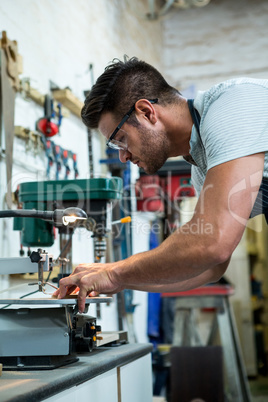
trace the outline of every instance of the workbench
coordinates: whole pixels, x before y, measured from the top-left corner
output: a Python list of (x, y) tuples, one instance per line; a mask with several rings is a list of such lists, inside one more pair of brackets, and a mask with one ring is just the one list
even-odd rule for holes
[(35, 402), (44, 400), (48, 402), (56, 401), (73, 402), (79, 401), (110, 402), (148, 402), (152, 401), (152, 379), (151, 356), (152, 345), (148, 344), (127, 344), (114, 347), (101, 347), (96, 349), (92, 352), (79, 355), (79, 361), (53, 370), (23, 371), (3, 371), (0, 381), (0, 401), (5, 402), (9, 401), (16, 402)]

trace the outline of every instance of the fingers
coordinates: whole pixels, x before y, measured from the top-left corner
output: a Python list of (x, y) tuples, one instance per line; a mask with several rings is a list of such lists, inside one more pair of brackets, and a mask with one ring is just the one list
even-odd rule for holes
[(77, 296), (78, 304), (78, 309), (80, 313), (83, 313), (85, 309), (85, 300), (87, 295), (91, 293), (92, 296), (96, 296), (98, 292), (93, 292), (93, 289), (90, 289), (87, 283), (85, 283), (83, 271), (79, 271), (81, 273), (73, 274), (65, 278), (62, 278), (59, 283), (59, 289), (56, 290), (53, 295), (59, 298), (59, 299), (63, 298), (67, 295), (74, 293), (76, 294), (79, 289), (78, 298)]
[(59, 298), (64, 298), (68, 294), (70, 294), (74, 292), (77, 293), (77, 287), (80, 288), (77, 299), (78, 301), (78, 309), (81, 314), (85, 309), (85, 303), (87, 295), (90, 295), (91, 297), (95, 297), (99, 295), (99, 293), (115, 293), (120, 290), (111, 282), (108, 272), (107, 274), (107, 264), (81, 264), (75, 268), (74, 272), (68, 277), (61, 279), (59, 285), (59, 289), (53, 295)]
[(58, 296), (58, 298), (63, 298), (67, 295), (71, 294), (77, 287), (79, 280), (80, 279), (76, 276), (78, 275), (70, 275), (69, 277), (63, 278), (60, 280), (59, 285), (59, 289), (53, 294)]
[(82, 289), (81, 287), (77, 298), (78, 302), (78, 309), (79, 313), (83, 313), (85, 309), (85, 303), (86, 297), (88, 293), (86, 289), (82, 287)]
[(90, 264), (79, 264), (75, 269), (68, 277), (64, 278), (61, 279), (59, 283), (59, 287), (53, 294), (54, 297), (63, 298), (67, 295), (68, 295), (75, 291), (79, 283), (82, 274), (88, 271), (88, 267), (86, 267)]
[[(76, 291), (77, 283), (72, 286), (71, 286), (67, 284), (63, 283), (63, 279), (67, 279), (66, 278), (62, 278), (59, 283), (59, 288), (51, 295), (54, 297), (62, 298), (69, 294), (70, 294)], [(75, 269), (70, 275), (68, 278), (72, 277), (82, 272), (87, 271), (88, 268), (85, 266), (89, 264), (79, 264)]]
[(51, 295), (54, 297), (58, 297), (59, 293), (60, 293), (60, 289), (59, 288)]
[(77, 293), (76, 289), (78, 289), (75, 285), (74, 286), (63, 288), (59, 287), (52, 295), (54, 297), (60, 298), (64, 298), (67, 295), (69, 295), (73, 293)]

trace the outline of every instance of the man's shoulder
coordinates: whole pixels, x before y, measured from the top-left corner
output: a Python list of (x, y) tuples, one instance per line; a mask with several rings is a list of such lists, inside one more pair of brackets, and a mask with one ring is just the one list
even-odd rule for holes
[(268, 79), (260, 79), (249, 77), (239, 77), (237, 78), (232, 78), (221, 82), (214, 85), (209, 89), (205, 92), (213, 92), (227, 88), (234, 87), (245, 84), (254, 84), (268, 87)]
[[(268, 90), (268, 79), (259, 79), (247, 77), (240, 77), (238, 78), (234, 78), (224, 81), (212, 86), (211, 88), (205, 91), (199, 91), (196, 96), (194, 104), (201, 114), (214, 102), (220, 97), (224, 94), (228, 94), (229, 90), (231, 99), (232, 97), (231, 92), (240, 92), (244, 91), (246, 93), (247, 89), (252, 86), (257, 88), (258, 87), (263, 88)], [(249, 94), (246, 95), (249, 96)]]

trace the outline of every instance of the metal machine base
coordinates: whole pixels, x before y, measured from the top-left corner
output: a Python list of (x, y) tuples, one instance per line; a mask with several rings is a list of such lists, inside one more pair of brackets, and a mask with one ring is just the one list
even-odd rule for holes
[[(0, 304), (8, 304), (8, 308), (0, 309), (0, 361), (3, 365), (4, 370), (43, 370), (52, 369), (78, 361), (76, 353), (86, 352), (90, 352), (97, 347), (97, 335), (101, 330), (100, 326), (96, 325), (96, 318), (85, 314), (78, 314), (77, 305), (77, 299), (46, 299), (4, 299), (0, 300)], [(95, 298), (87, 298), (86, 303), (86, 311), (90, 302), (106, 302), (111, 301), (110, 297), (99, 297)], [(19, 304), (22, 308), (9, 308), (12, 304)], [(27, 304), (32, 307), (26, 307)]]
[(73, 363), (79, 360), (76, 355), (69, 355), (67, 356), (33, 356), (11, 357), (1, 357), (1, 362), (3, 365), (5, 370), (10, 371), (18, 371), (41, 370), (48, 370), (53, 369)]

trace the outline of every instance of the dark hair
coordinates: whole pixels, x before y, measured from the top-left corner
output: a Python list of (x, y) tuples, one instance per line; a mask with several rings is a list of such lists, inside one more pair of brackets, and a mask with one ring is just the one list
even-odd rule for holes
[(118, 59), (114, 59), (112, 63), (106, 67), (104, 72), (97, 80), (93, 86), (86, 99), (83, 107), (81, 113), (82, 120), (87, 127), (92, 128), (98, 128), (100, 118), (103, 112), (112, 112), (116, 119), (120, 120), (133, 104), (140, 99), (151, 99), (158, 98), (158, 103), (162, 105), (173, 103), (180, 93), (174, 88), (169, 85), (157, 69), (143, 61), (139, 60), (135, 57), (129, 59), (125, 58), (123, 62)]

